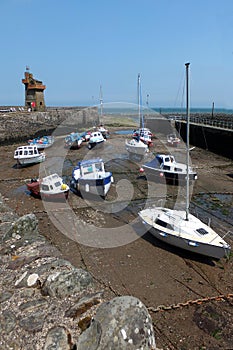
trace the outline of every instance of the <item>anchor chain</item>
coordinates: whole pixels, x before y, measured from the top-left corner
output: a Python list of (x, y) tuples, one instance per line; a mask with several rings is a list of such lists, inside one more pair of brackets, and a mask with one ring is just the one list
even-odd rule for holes
[(201, 298), (194, 300), (189, 300), (185, 302), (181, 302), (176, 304), (173, 304), (168, 306), (164, 305), (160, 305), (157, 307), (156, 308), (152, 307), (148, 307), (148, 311), (150, 311), (154, 313), (171, 310), (180, 309), (186, 306), (199, 305), (206, 302), (215, 301), (222, 301), (229, 300), (233, 298), (233, 293), (230, 293), (226, 295), (221, 295), (210, 297)]

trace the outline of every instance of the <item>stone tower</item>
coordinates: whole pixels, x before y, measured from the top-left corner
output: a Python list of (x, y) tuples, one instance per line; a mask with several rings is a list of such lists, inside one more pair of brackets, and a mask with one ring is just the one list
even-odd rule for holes
[(25, 86), (25, 107), (30, 108), (34, 111), (45, 111), (46, 108), (44, 100), (44, 91), (47, 87), (41, 83), (43, 82), (37, 80), (33, 78), (33, 74), (28, 71), (28, 68), (26, 68), (25, 77), (22, 81), (22, 82)]

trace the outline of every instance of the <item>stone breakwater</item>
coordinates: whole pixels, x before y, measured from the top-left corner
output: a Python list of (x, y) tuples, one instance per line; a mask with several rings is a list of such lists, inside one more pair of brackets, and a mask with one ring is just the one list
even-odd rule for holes
[(152, 350), (156, 349), (154, 333), (151, 318), (145, 306), (136, 298), (129, 296), (116, 297), (109, 300), (106, 296), (106, 287), (99, 285), (90, 273), (80, 268), (76, 268), (70, 263), (62, 258), (60, 252), (45, 239), (38, 231), (38, 223), (34, 214), (29, 214), (19, 218), (6, 204), (0, 194), (0, 237), (1, 241), (0, 256), (1, 263), (0, 278), (0, 349), (25, 350), (52, 350), (78, 350), (137, 349)]
[(51, 134), (56, 128), (56, 135), (69, 133), (73, 131), (76, 131), (81, 128), (89, 128), (99, 124), (99, 120), (98, 109), (95, 107), (79, 107), (75, 108), (53, 108), (49, 109), (45, 112), (18, 112), (0, 113), (0, 142), (2, 143), (9, 144), (21, 141), (26, 141), (30, 138), (44, 135), (45, 134)]

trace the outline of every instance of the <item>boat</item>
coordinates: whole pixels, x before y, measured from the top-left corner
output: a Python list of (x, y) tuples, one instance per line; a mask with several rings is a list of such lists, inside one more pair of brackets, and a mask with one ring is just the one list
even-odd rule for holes
[(29, 145), (32, 146), (34, 145), (37, 146), (38, 149), (44, 149), (49, 147), (53, 145), (54, 141), (54, 137), (52, 136), (45, 136), (41, 137), (35, 138), (31, 140), (28, 140)]
[(129, 152), (130, 156), (132, 155), (137, 156), (141, 158), (149, 151), (148, 146), (148, 145), (143, 142), (139, 139), (133, 138), (133, 139), (125, 141), (125, 147), (128, 152)]
[[(135, 129), (133, 136), (134, 137), (130, 140), (126, 139), (125, 143), (125, 147), (126, 149), (129, 153), (130, 157), (136, 157), (142, 159), (144, 155), (148, 152), (148, 144), (146, 143), (141, 139), (143, 135), (139, 131), (137, 134)], [(138, 110), (139, 126), (141, 126), (143, 116), (141, 116), (141, 89), (140, 74), (138, 74)], [(142, 127), (141, 130), (143, 129)]]
[(18, 147), (17, 148), (14, 153), (14, 159), (16, 159), (18, 164), (19, 164), (22, 166), (24, 166), (39, 163), (45, 161), (45, 153), (43, 152), (39, 152), (37, 146), (34, 146), (27, 145)]
[(69, 186), (63, 182), (63, 180), (58, 174), (54, 173), (55, 174), (49, 175), (41, 179), (33, 179), (28, 183), (27, 184), (27, 188), (30, 192), (33, 195), (40, 198), (45, 199), (63, 199), (63, 198), (67, 199), (69, 194)]
[(105, 140), (106, 142), (106, 140), (100, 131), (95, 131), (91, 133), (90, 138), (88, 144), (88, 148), (91, 149), (97, 145), (98, 144), (102, 144)]
[(105, 171), (104, 161), (100, 158), (95, 159), (85, 160), (78, 162), (78, 165), (73, 169), (72, 173), (72, 177), (70, 185), (71, 188), (82, 193), (83, 191), (89, 193), (98, 195), (102, 197), (106, 196), (110, 188), (111, 184), (114, 180), (111, 172)]
[(181, 140), (180, 139), (176, 134), (172, 133), (172, 134), (167, 135), (167, 142), (169, 146), (176, 147), (179, 145)]
[[(231, 248), (229, 244), (217, 233), (208, 225), (204, 223), (197, 217), (189, 213), (189, 118), (188, 93), (187, 91), (187, 146), (186, 144), (187, 159), (186, 194), (186, 206), (185, 210), (178, 210), (161, 207), (153, 207), (144, 209), (139, 212), (139, 218), (145, 225), (147, 230), (158, 239), (171, 245), (188, 251), (206, 256), (211, 258), (220, 259), (224, 257), (229, 257)], [(186, 63), (186, 80), (187, 90), (188, 92), (188, 75), (189, 63)]]
[[(152, 180), (157, 180), (164, 177), (167, 182), (171, 182), (175, 184), (180, 184), (185, 183), (187, 174), (187, 167), (185, 163), (176, 162), (175, 157), (169, 154), (157, 154), (154, 159), (142, 165), (140, 172), (145, 174), (149, 178)], [(196, 171), (189, 167), (189, 180), (197, 180), (197, 175)]]
[(101, 132), (103, 136), (105, 139), (109, 137), (109, 133), (108, 129), (105, 128), (103, 124), (102, 124), (97, 127), (97, 131)]
[(83, 141), (83, 136), (79, 133), (71, 132), (70, 134), (65, 137), (65, 147), (68, 148), (80, 148)]
[(144, 128), (140, 128), (133, 131), (134, 135), (134, 136), (141, 135), (148, 135), (152, 137), (153, 137), (153, 134), (149, 128), (148, 128), (142, 127)]

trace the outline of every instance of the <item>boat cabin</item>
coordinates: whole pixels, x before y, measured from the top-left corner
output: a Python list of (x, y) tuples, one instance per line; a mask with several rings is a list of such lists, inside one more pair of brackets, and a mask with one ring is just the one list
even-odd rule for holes
[(90, 174), (94, 174), (103, 172), (105, 171), (104, 166), (103, 160), (101, 159), (94, 159), (90, 160), (86, 160), (81, 162), (79, 162), (80, 173), (82, 177), (86, 177)]
[(21, 146), (17, 148), (15, 152), (15, 157), (23, 157), (34, 156), (39, 155), (39, 152), (37, 147), (35, 146)]

